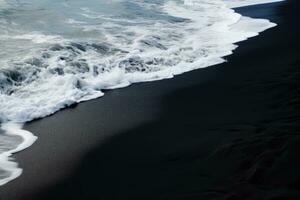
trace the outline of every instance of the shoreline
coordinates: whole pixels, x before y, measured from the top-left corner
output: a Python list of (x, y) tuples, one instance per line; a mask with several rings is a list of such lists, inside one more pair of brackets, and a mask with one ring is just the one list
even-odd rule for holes
[(7, 124), (2, 124), (0, 128), (5, 134), (6, 135), (18, 136), (21, 138), (23, 138), (23, 142), (22, 142), (13, 149), (9, 151), (4, 152), (0, 154), (0, 162), (1, 168), (9, 173), (11, 173), (11, 175), (7, 177), (0, 180), (0, 187), (19, 177), (22, 173), (22, 169), (18, 167), (18, 164), (13, 160), (11, 160), (11, 157), (17, 153), (22, 151), (30, 147), (37, 139), (37, 137), (32, 135), (32, 133), (22, 129), (23, 124), (9, 123), (5, 123)]
[[(224, 32), (228, 31), (228, 34), (218, 35), (215, 41), (222, 40), (232, 33), (237, 36), (233, 37), (229, 37), (224, 40), (224, 50), (220, 52), (216, 51), (217, 55), (213, 56), (213, 54), (207, 57), (200, 52), (200, 54), (196, 56), (191, 56), (198, 60), (191, 64), (192, 61), (188, 61), (189, 64), (183, 65), (182, 63), (168, 69), (152, 73), (146, 77), (136, 81), (134, 77), (132, 82), (129, 77), (129, 80), (120, 78), (121, 83), (117, 83), (117, 85), (112, 87), (111, 89), (119, 89), (135, 83), (158, 81), (158, 80), (169, 79), (180, 74), (202, 68), (204, 68), (225, 62), (224, 57), (232, 54), (237, 47), (236, 43), (239, 41), (243, 41), (256, 36), (260, 33), (275, 26), (275, 24), (266, 19), (251, 19), (234, 12), (226, 6), (227, 12), (231, 13), (235, 21), (230, 23), (231, 25), (227, 24), (225, 27)], [(38, 139), (32, 134), (20, 128), (17, 128), (19, 122), (28, 122), (35, 121), (35, 119), (41, 119), (54, 114), (60, 110), (70, 107), (74, 107), (75, 105), (69, 102), (77, 102), (74, 104), (79, 104), (81, 102), (99, 98), (99, 96), (103, 96), (105, 91), (109, 91), (110, 89), (105, 89), (100, 92), (96, 90), (90, 93), (96, 92), (92, 95), (90, 95), (74, 100), (66, 100), (65, 103), (59, 103), (60, 105), (51, 109), (51, 105), (48, 109), (41, 109), (45, 111), (45, 113), (37, 108), (41, 107), (38, 105), (32, 106), (32, 110), (39, 110), (32, 115), (24, 107), (31, 106), (23, 103), (27, 105), (20, 104), (21, 108), (16, 108), (14, 113), (12, 110), (12, 119), (3, 119), (2, 127), (11, 126), (9, 121), (16, 122), (16, 129), (10, 128), (10, 132), (14, 132), (19, 136), (24, 139), (24, 142), (18, 145), (15, 149), (0, 155), (4, 158), (2, 159), (7, 161), (2, 164), (3, 166), (8, 165), (12, 167), (5, 169), (7, 175), (9, 173), (13, 174), (5, 179), (0, 180), (0, 186), (18, 177), (21, 173), (22, 169), (18, 167), (18, 163), (10, 162), (10, 156), (28, 147)], [(203, 23), (202, 19), (196, 20), (203, 17), (199, 16), (194, 18), (193, 24), (196, 26)], [(209, 45), (205, 45), (204, 49), (216, 46), (216, 47), (220, 46), (214, 42)], [(200, 27), (199, 32), (192, 33), (196, 37), (204, 31)], [(235, 8), (241, 6), (236, 2), (229, 7)], [(269, 2), (265, 0), (260, 0), (255, 4), (264, 4), (261, 2)], [(14, 100), (3, 100), (4, 104)], [(3, 105), (3, 109), (12, 107), (11, 106)], [(213, 35), (219, 32), (223, 32), (224, 31), (217, 31), (210, 34)], [(186, 18), (190, 17), (183, 14), (181, 17)], [(204, 50), (203, 51), (213, 52), (216, 50)], [(50, 100), (49, 98), (45, 98), (44, 103)], [(252, 4), (247, 1), (241, 4)], [(171, 10), (164, 10), (168, 13), (173, 11)], [(193, 51), (198, 52), (197, 47)], [(201, 41), (201, 37), (196, 40)], [(102, 87), (99, 83), (97, 87)], [(271, 1), (276, 2), (276, 0), (268, 0)], [(197, 11), (195, 15), (200, 14)], [(175, 17), (178, 14), (173, 13)], [(79, 47), (75, 45), (74, 49)], [(8, 120), (8, 124), (4, 123)], [(17, 133), (25, 133), (23, 135)], [(203, 56), (205, 56), (201, 59), (198, 59)], [(86, 84), (93, 87), (95, 86), (89, 85), (88, 83)], [(210, 35), (207, 32), (206, 35)], [(80, 51), (83, 49), (77, 49)], [(30, 90), (27, 92), (31, 93)], [(26, 96), (24, 100), (25, 103)], [(3, 131), (8, 131), (3, 129)]]
[[(201, 130), (205, 133), (215, 132), (211, 128), (217, 125), (219, 130), (236, 129), (246, 129), (250, 132), (261, 128), (244, 122), (238, 118), (256, 121), (264, 120), (272, 115), (266, 107), (271, 103), (263, 101), (261, 97), (268, 99), (272, 103), (273, 94), (257, 94), (255, 92), (265, 89), (264, 79), (274, 61), (270, 61), (271, 53), (266, 56), (266, 60), (258, 61), (265, 57), (259, 53), (271, 48), (270, 42), (275, 41), (278, 34), (285, 31), (280, 20), (279, 27), (263, 32), (262, 35), (242, 42), (234, 54), (228, 57), (230, 62), (223, 64), (202, 69), (178, 76), (170, 80), (137, 84), (124, 89), (110, 91), (102, 98), (79, 104), (73, 109), (67, 109), (45, 119), (35, 121), (26, 125), (26, 129), (38, 134), (40, 139), (29, 149), (16, 155), (17, 159), (24, 169), (24, 174), (18, 179), (1, 188), (0, 199), (31, 199), (50, 199), (51, 195), (59, 195), (53, 199), (66, 198), (78, 199), (76, 192), (70, 194), (70, 188), (78, 188), (75, 184), (70, 186), (69, 180), (76, 180), (80, 183), (87, 177), (94, 176), (88, 171), (98, 170), (92, 164), (107, 170), (111, 167), (110, 175), (116, 174), (127, 178), (125, 171), (135, 173), (129, 170), (129, 166), (141, 166), (141, 173), (137, 172), (133, 179), (145, 183), (137, 177), (143, 175), (148, 169), (154, 177), (160, 171), (155, 164), (157, 161), (162, 162), (162, 166), (170, 165), (178, 167), (184, 171), (188, 168), (181, 161), (193, 159), (193, 154), (198, 157), (207, 152), (214, 146), (218, 146), (228, 140), (228, 145), (234, 138), (241, 139), (234, 133), (230, 133), (229, 137), (216, 142), (217, 138), (210, 138), (211, 146), (207, 148), (193, 132)], [(260, 108), (250, 108), (238, 113), (239, 117), (228, 115), (225, 106), (231, 105), (230, 101), (238, 102), (236, 98), (240, 99), (240, 105), (232, 110), (245, 109), (244, 106), (256, 102)], [(252, 68), (258, 62), (261, 66), (267, 65), (266, 69), (256, 70), (264, 73), (253, 81), (250, 76), (248, 81), (245, 77), (236, 78), (236, 75), (251, 74)], [(167, 145), (170, 139), (173, 148), (165, 149), (159, 145), (161, 149), (153, 150), (147, 139), (157, 145), (161, 143)], [(82, 195), (89, 191), (93, 196), (95, 189), (91, 186), (97, 185), (99, 180), (92, 179), (91, 183), (87, 183), (91, 188), (84, 187)], [(112, 170), (122, 170), (112, 164), (120, 164), (122, 160), (124, 164), (124, 174)], [(215, 101), (223, 95), (213, 93), (222, 91), (224, 96), (231, 95), (223, 102)], [(189, 134), (187, 141), (180, 141), (186, 126)], [(251, 52), (253, 60), (248, 61), (245, 68), (238, 66), (245, 63), (248, 56), (247, 52)], [(192, 149), (186, 147), (195, 145), (192, 138), (195, 137), (195, 143), (200, 142), (203, 146)], [(249, 94), (239, 90), (243, 87), (252, 89)], [(153, 165), (154, 170), (143, 168), (145, 164)], [(257, 5), (256, 8), (273, 10), (263, 5)], [(292, 56), (282, 52), (288, 62)], [(237, 9), (251, 12), (252, 7)], [(187, 114), (187, 119), (182, 119), (178, 114)], [(162, 136), (155, 135), (156, 130), (161, 133), (168, 133)], [(142, 163), (134, 162), (135, 156), (140, 159)], [(262, 120), (257, 118), (258, 113), (263, 114)], [(216, 108), (212, 108), (210, 102), (215, 102)], [(126, 161), (121, 157), (130, 158), (131, 154), (133, 158)], [(195, 92), (208, 95), (208, 97), (203, 97)], [(110, 197), (107, 190), (103, 197)], [(137, 142), (141, 142), (146, 146), (138, 146)], [(201, 139), (205, 140), (208, 135), (204, 134)], [(111, 187), (116, 187), (106, 178)], [(102, 161), (109, 161), (101, 167)], [(231, 166), (227, 163), (231, 158), (222, 163)], [(96, 178), (104, 175), (96, 173)], [(115, 177), (114, 181), (118, 180), (124, 184), (119, 178)], [(188, 145), (183, 147), (176, 147), (176, 145)], [(209, 167), (216, 168), (211, 162)], [(245, 116), (247, 112), (254, 116)], [(142, 154), (148, 156), (142, 160)], [(275, 10), (278, 5), (271, 5)], [(216, 88), (220, 85), (221, 89), (211, 90)], [(232, 127), (227, 124), (238, 124)], [(126, 194), (123, 188), (118, 189)], [(275, 24), (278, 16), (274, 16)], [(146, 176), (146, 180), (154, 180)], [(283, 2), (277, 4), (283, 5), (287, 3)], [(126, 152), (126, 146), (131, 148)], [(124, 151), (118, 152), (118, 147)], [(55, 184), (59, 182), (58, 186), (50, 186)], [(252, 94), (257, 96), (248, 98)], [(234, 82), (239, 81), (241, 86)], [(179, 120), (188, 120), (186, 123)], [(136, 147), (141, 149), (140, 154), (136, 153), (140, 150)], [(257, 52), (256, 45), (260, 47)], [(170, 177), (175, 178), (171, 172)], [(202, 121), (197, 122), (197, 117)], [(189, 149), (188, 155), (185, 148)], [(112, 155), (112, 160), (107, 158)], [(197, 180), (188, 179), (192, 182)], [(130, 190), (127, 195), (131, 196)], [(52, 172), (50, 176), (48, 169)], [(292, 55), (298, 53), (294, 51)], [(255, 113), (252, 109), (257, 109)], [(109, 190), (114, 190), (107, 186)], [(207, 125), (199, 124), (201, 122)], [(277, 69), (272, 72), (276, 73)], [(237, 89), (237, 93), (233, 88)], [(206, 111), (202, 113), (198, 111)]]

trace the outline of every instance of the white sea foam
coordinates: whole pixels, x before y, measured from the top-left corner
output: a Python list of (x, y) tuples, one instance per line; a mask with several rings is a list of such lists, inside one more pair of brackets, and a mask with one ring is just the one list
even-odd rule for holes
[(22, 124), (15, 123), (9, 122), (10, 123), (6, 123), (2, 124), (1, 128), (4, 132), (5, 135), (10, 135), (19, 136), (23, 138), (23, 141), (14, 148), (7, 151), (1, 152), (0, 153), (0, 164), (1, 170), (5, 170), (7, 175), (5, 178), (0, 179), (0, 186), (5, 184), (21, 175), (22, 171), (22, 169), (18, 167), (18, 164), (10, 159), (10, 156), (15, 153), (23, 150), (27, 148), (33, 144), (37, 138), (36, 136), (35, 136), (31, 133), (25, 130), (22, 130)]
[[(19, 47), (14, 54), (10, 53), (4, 54), (0, 61), (0, 119), (2, 127), (6, 134), (22, 136), (25, 142), (0, 154), (0, 167), (8, 172), (8, 176), (0, 181), (0, 186), (20, 175), (21, 171), (8, 157), (12, 154), (31, 145), (36, 139), (32, 134), (15, 125), (15, 123), (22, 123), (47, 116), (72, 104), (104, 96), (102, 90), (124, 87), (136, 82), (140, 82), (171, 78), (175, 75), (224, 62), (224, 56), (230, 55), (237, 47), (236, 43), (257, 35), (261, 32), (276, 25), (265, 19), (255, 19), (242, 16), (229, 8), (260, 3), (266, 3), (272, 1), (220, 0), (185, 0), (180, 2), (176, 1), (167, 1), (156, 6), (139, 1), (137, 5), (142, 6), (152, 12), (151, 9), (159, 9), (159, 21), (153, 17), (147, 18), (141, 17), (139, 13), (138, 17), (122, 18), (122, 16), (104, 15), (89, 8), (81, 9), (80, 19), (68, 18), (61, 20), (65, 22), (64, 26), (69, 26), (78, 31), (78, 37), (74, 38), (56, 34), (44, 34), (43, 32), (19, 30), (0, 35), (0, 40), (4, 46), (11, 47), (11, 41), (26, 42), (26, 48)], [(71, 9), (71, 1), (68, 5)], [(12, 28), (17, 26), (17, 22)], [(18, 55), (13, 57), (9, 55)]]
[(283, 0), (225, 0), (225, 2), (229, 7), (234, 8), (248, 6), (262, 4), (264, 4), (278, 2), (285, 1)]
[(28, 40), (32, 41), (32, 42), (37, 44), (46, 43), (53, 43), (53, 44), (61, 42), (66, 42), (66, 40), (59, 36), (55, 35), (47, 35), (37, 32), (32, 32), (30, 33), (18, 35), (2, 35), (1, 34), (0, 39), (9, 39), (24, 40)]

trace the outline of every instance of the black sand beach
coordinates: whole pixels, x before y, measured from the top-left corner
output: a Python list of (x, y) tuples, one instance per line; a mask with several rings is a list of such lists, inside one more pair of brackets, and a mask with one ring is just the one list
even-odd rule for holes
[(50, 117), (27, 124), (25, 128), (39, 136), (39, 140), (27, 150), (15, 155), (24, 171), (20, 178), (0, 188), (0, 199), (5, 200), (116, 199), (185, 199), (209, 200), (214, 199), (239, 200), (300, 200), (300, 164), (299, 160), (300, 146), (300, 55), (299, 0), (287, 0), (286, 2), (241, 8), (237, 10), (247, 16), (266, 18), (277, 23), (278, 27), (268, 30), (261, 35), (243, 42), (233, 55), (228, 57), (227, 63), (184, 74), (173, 79), (134, 85), (128, 88), (110, 91), (102, 98), (84, 103), (77, 106), (60, 112)]

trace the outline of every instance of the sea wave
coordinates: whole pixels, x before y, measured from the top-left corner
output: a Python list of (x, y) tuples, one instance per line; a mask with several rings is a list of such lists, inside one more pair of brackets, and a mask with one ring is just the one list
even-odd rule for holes
[[(65, 5), (78, 15), (60, 18), (58, 28), (61, 24), (64, 29), (49, 30), (48, 26), (54, 23), (50, 18), (35, 21), (40, 25), (32, 24), (18, 29), (18, 23), (9, 18), (3, 18), (5, 25), (9, 24), (10, 31), (0, 31), (0, 40), (8, 53), (0, 54), (0, 120), (4, 132), (0, 136), (14, 135), (23, 136), (23, 142), (17, 142), (12, 139), (4, 138), (0, 140), (13, 141), (14, 146), (0, 152), (0, 170), (7, 172), (0, 172), (0, 185), (4, 184), (20, 175), (21, 171), (16, 164), (7, 159), (12, 153), (30, 146), (37, 138), (14, 124), (27, 122), (39, 118), (43, 118), (75, 103), (97, 98), (104, 95), (103, 90), (125, 87), (133, 83), (166, 79), (185, 72), (218, 64), (225, 61), (224, 56), (230, 55), (237, 47), (236, 43), (257, 35), (261, 32), (276, 25), (265, 19), (255, 19), (242, 16), (234, 11), (231, 7), (250, 5), (254, 1), (238, 0), (198, 0), (170, 1), (154, 1), (114, 1), (112, 6), (114, 10), (122, 8), (122, 12), (114, 12), (119, 14), (112, 14), (84, 7), (73, 8), (71, 4)], [(41, 11), (44, 16), (43, 10), (36, 9), (37, 17)], [(257, 3), (272, 2), (267, 0), (254, 2)], [(125, 13), (121, 14), (127, 8), (130, 16)], [(19, 48), (14, 48), (16, 43), (21, 44)], [(139, 11), (143, 8), (144, 12)]]

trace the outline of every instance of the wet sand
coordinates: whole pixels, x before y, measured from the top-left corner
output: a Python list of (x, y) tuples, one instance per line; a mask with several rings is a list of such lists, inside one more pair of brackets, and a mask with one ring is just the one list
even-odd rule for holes
[(300, 199), (300, 164), (299, 160), (300, 146), (300, 80), (299, 3), (295, 0), (288, 0), (287, 2), (241, 8), (237, 10), (247, 16), (265, 18), (277, 23), (278, 27), (266, 31), (259, 36), (243, 42), (233, 55), (229, 56), (226, 63), (184, 74), (169, 80), (139, 84), (123, 89), (110, 91), (102, 98), (84, 103), (58, 113), (50, 117), (27, 124), (26, 128), (40, 137), (37, 143), (27, 150), (15, 156), (25, 171), (20, 178), (0, 188), (0, 200), (121, 199), (190, 199), (263, 200)]

